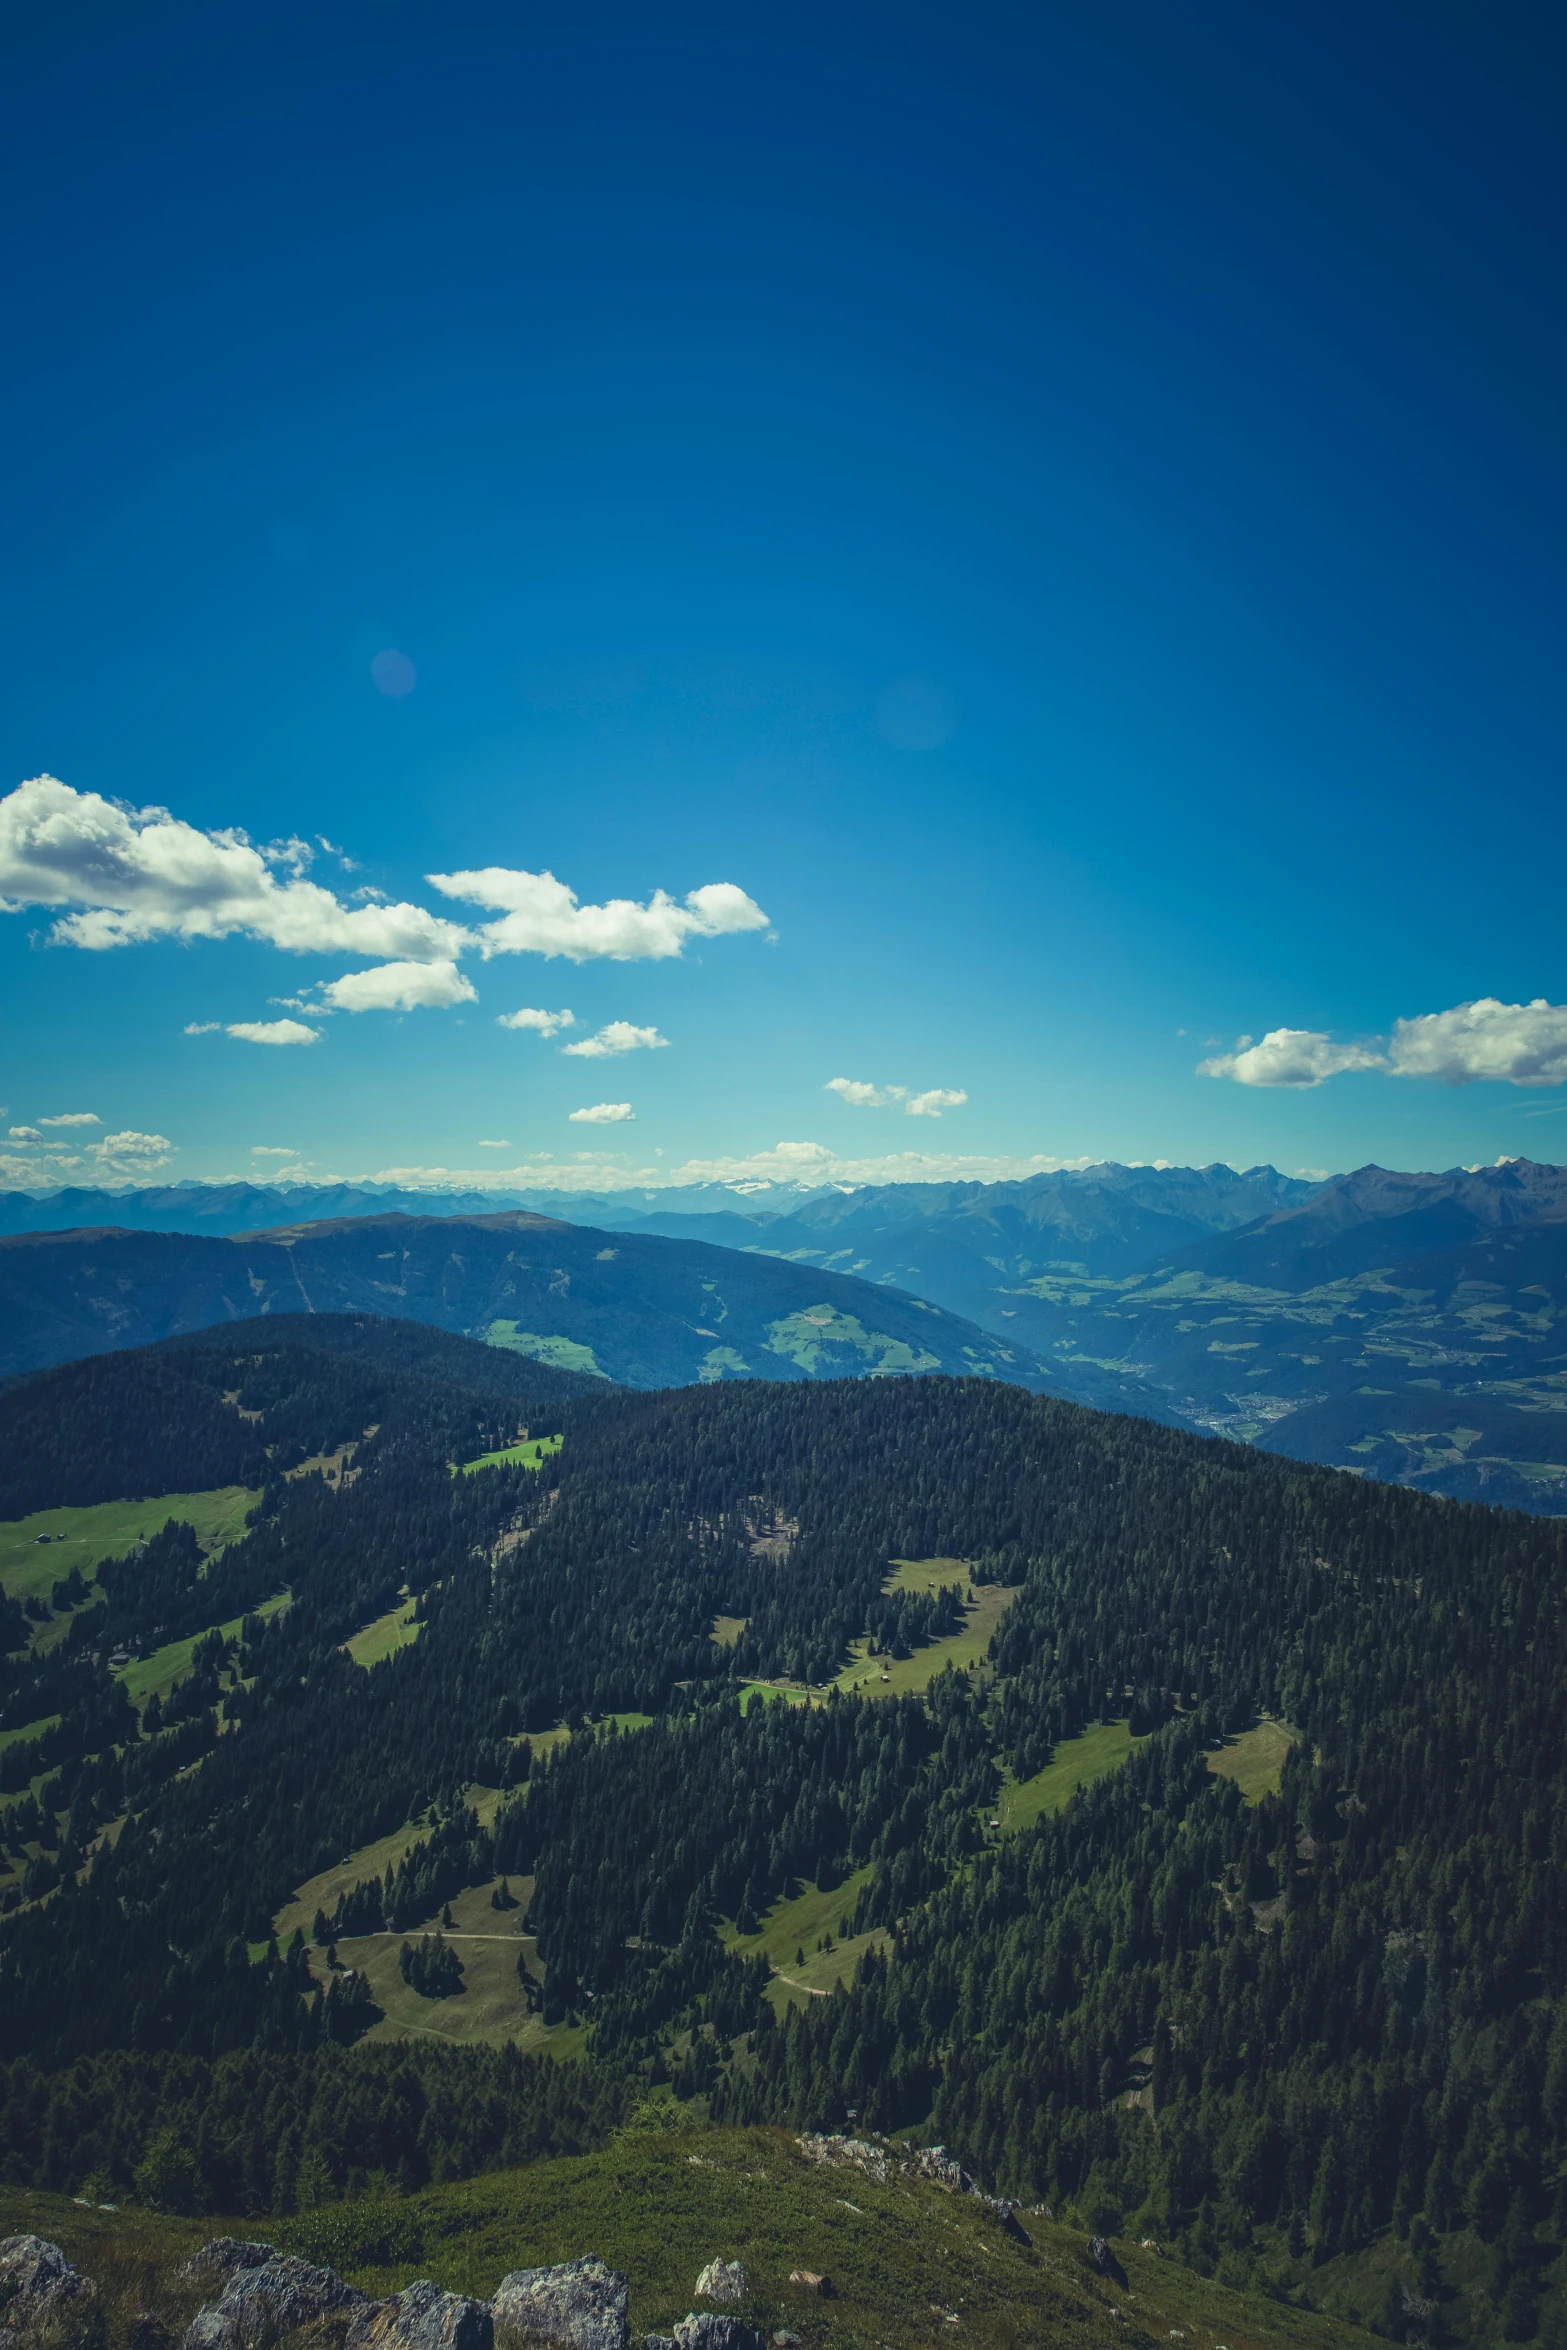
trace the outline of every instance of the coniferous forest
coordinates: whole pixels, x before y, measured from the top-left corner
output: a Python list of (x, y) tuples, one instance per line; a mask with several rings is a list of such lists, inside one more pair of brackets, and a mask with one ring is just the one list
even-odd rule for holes
[[(1201, 2268), (1245, 2268), (1264, 2234), (1324, 2263), (1392, 2234), (1413, 2296), (1441, 2241), (1464, 2229), (1483, 2245), (1495, 2328), (1513, 2342), (1560, 2330), (1553, 2265), (1567, 2236), (1566, 1523), (1444, 1501), (975, 1379), (733, 1384), (631, 1395), (404, 1324), (296, 1319), (243, 1325), (18, 1381), (0, 1396), (5, 1514), (241, 1484), (257, 1494), (243, 1536), (210, 1559), (178, 1517), (65, 1594), (47, 1646), (19, 1605), (5, 1615), (0, 1823), (17, 1875), (0, 1916), (0, 2175), (74, 2193), (89, 2177), (180, 2209), (279, 2210), (592, 2145), (661, 2084), (719, 2120), (864, 2127), (944, 2140), (994, 2192), (1145, 2230)], [(272, 1921), (308, 1878), (411, 1822), (419, 1832), (399, 1865), (350, 1882), (312, 1939), (388, 1930), (428, 1998), (461, 1997), (461, 1964), (439, 1921), (464, 1886), (527, 1883), (543, 2025), (572, 2033), (573, 2057), (363, 2040), (378, 2016), (359, 1979), (313, 1973), (302, 1935), (280, 1947)], [(831, 1686), (857, 1640), (903, 1656), (954, 1630), (957, 1595), (889, 1590), (892, 1561), (954, 1559), (1009, 1596), (986, 1661), (903, 1694)], [(766, 1958), (732, 1946), (801, 1886), (839, 1887), (864, 1956), (834, 1995), (775, 2006)], [(1129, 1724), (1128, 1759), (1016, 1834), (990, 1833), (997, 1802), (1097, 1723)], [(1294, 1732), (1276, 1786), (1250, 1800), (1210, 1759), (1264, 1716)], [(189, 1667), (164, 1700), (137, 1709), (109, 1658), (192, 1637)], [(343, 1644), (407, 1597), (419, 1636), (366, 1669)], [(746, 1699), (751, 1684), (813, 1684), (814, 1703)], [(458, 1473), (527, 1433), (561, 1445)]]

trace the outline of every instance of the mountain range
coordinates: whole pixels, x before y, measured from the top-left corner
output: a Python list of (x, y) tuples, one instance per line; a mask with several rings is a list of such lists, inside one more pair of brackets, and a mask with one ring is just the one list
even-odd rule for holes
[(947, 1371), (1042, 1386), (1049, 1377), (1026, 1349), (922, 1300), (832, 1272), (689, 1241), (577, 1227), (523, 1210), (474, 1217), (388, 1214), (291, 1226), (237, 1237), (99, 1229), (19, 1235), (0, 1240), (0, 1370), (12, 1374), (259, 1315), (370, 1313), (432, 1323), (552, 1365), (642, 1389), (739, 1378), (793, 1379)]
[[(1567, 1169), (1515, 1159), (1484, 1168), (1406, 1174), (1372, 1166), (1320, 1181), (1255, 1169), (1098, 1166), (995, 1184), (685, 1186), (590, 1195), (519, 1194), (512, 1216), (545, 1209), (600, 1242), (573, 1241), (570, 1286), (545, 1281), (524, 1319), (553, 1360), (593, 1366), (632, 1385), (739, 1374), (738, 1362), (765, 1376), (976, 1366), (1099, 1407), (1131, 1411), (1442, 1493), (1552, 1512), (1567, 1509)], [(382, 1243), (326, 1240), (322, 1222), (496, 1225), (495, 1195), (239, 1184), (0, 1196), (0, 1231), (37, 1233), (71, 1224), (127, 1227), (94, 1247), (91, 1263), (114, 1265), (113, 1288), (89, 1275), (78, 1241), (38, 1254), (0, 1243), (1, 1362), (13, 1370), (194, 1325), (189, 1317), (299, 1305), (283, 1267), (333, 1259), (323, 1298), (476, 1331), (518, 1320), (471, 1266), (460, 1279), (418, 1271), (446, 1245), (427, 1236), (412, 1250), (410, 1279), (386, 1279)], [(244, 1236), (263, 1288), (236, 1291), (219, 1236)], [(137, 1229), (201, 1236), (215, 1256), (139, 1247)], [(723, 1252), (693, 1275), (691, 1246)], [(844, 1315), (844, 1324), (796, 1321), (819, 1310)], [(705, 1309), (717, 1281), (728, 1319)]]

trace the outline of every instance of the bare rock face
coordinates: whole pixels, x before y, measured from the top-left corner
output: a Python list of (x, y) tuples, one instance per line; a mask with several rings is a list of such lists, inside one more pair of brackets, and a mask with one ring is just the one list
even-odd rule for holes
[(369, 2305), (366, 2295), (349, 2286), (331, 2268), (319, 2268), (293, 2256), (275, 2255), (259, 2264), (234, 2268), (219, 2298), (197, 2313), (184, 2337), (183, 2350), (271, 2350), (282, 2337), (335, 2316), (346, 2320)]
[(629, 2280), (591, 2254), (558, 2266), (512, 2272), (502, 2280), (491, 2304), (495, 2334), (503, 2350), (629, 2350)]
[(344, 2350), (493, 2350), (493, 2322), (490, 2304), (444, 2291), (430, 2280), (420, 2280), (383, 2302), (370, 2304), (354, 2314), (345, 2337)]
[(0, 2317), (7, 2332), (19, 2338), (43, 2323), (82, 2312), (95, 2293), (95, 2286), (69, 2263), (59, 2247), (34, 2235), (23, 2234), (0, 2240)]
[(673, 2335), (678, 2350), (765, 2350), (764, 2337), (754, 2328), (734, 2317), (706, 2311), (692, 2313), (676, 2325)]
[(258, 2241), (222, 2237), (207, 2241), (180, 2270), (181, 2280), (219, 2293), (236, 2272), (261, 2266), (277, 2257), (274, 2246)]
[(696, 2281), (694, 2289), (696, 2296), (718, 2302), (734, 2302), (743, 2299), (746, 2291), (746, 2276), (741, 2262), (715, 2259), (702, 2270)]

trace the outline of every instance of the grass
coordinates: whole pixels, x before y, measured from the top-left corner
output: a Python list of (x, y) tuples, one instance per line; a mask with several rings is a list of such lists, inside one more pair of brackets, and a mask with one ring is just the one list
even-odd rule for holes
[[(189, 1672), (195, 1648), (209, 1635), (210, 1628), (163, 1646), (144, 1659), (135, 1659), (116, 1670), (116, 1676), (139, 1712), (155, 1693), (164, 1700), (177, 1682)], [(287, 1603), (288, 1593), (279, 1593), (261, 1603), (253, 1612), (265, 1620), (273, 1616)], [(238, 1616), (216, 1627), (225, 1640), (237, 1638), (245, 1618)]]
[(102, 1559), (124, 1554), (173, 1518), (193, 1525), (203, 1552), (210, 1558), (244, 1534), (246, 1516), (261, 1498), (257, 1492), (238, 1486), (207, 1491), (40, 1511), (18, 1520), (0, 1523), (0, 1586), (10, 1598), (47, 1597), (54, 1582), (76, 1566), (89, 1583)]
[(513, 1320), (495, 1320), (480, 1334), (488, 1344), (544, 1363), (553, 1367), (579, 1371), (606, 1378), (589, 1345), (559, 1336), (543, 1335), (521, 1330)]
[[(447, 1932), (464, 1968), (464, 1992), (445, 1999), (424, 1999), (403, 1982), (398, 1958), (403, 1940), (440, 1928), (440, 1909), (408, 1932), (340, 1939), (337, 1948), (341, 1965), (363, 1971), (384, 2017), (367, 2036), (372, 2041), (395, 2041), (413, 2037), (436, 2037), (458, 2046), (514, 2042), (520, 2047), (561, 2055), (578, 2053), (586, 2033), (560, 2027), (547, 2031), (538, 2017), (528, 2012), (517, 1971), (518, 1957), (533, 1954), (535, 1941), (518, 1930), (532, 1889), (528, 1880), (516, 1880), (510, 1887), (520, 1906), (511, 1911), (496, 1911), (489, 1905), (494, 1882), (465, 1890), (450, 1902), (454, 1925)], [(313, 1970), (323, 1982), (328, 1973), (322, 1954), (312, 1953)], [(529, 1971), (543, 1979), (537, 1962)]]
[[(273, 1930), (280, 1942), (286, 1942), (297, 1926), (309, 1934), (317, 1908), (331, 1912), (339, 1898), (356, 1883), (384, 1875), (388, 1865), (395, 1869), (414, 1845), (431, 1834), (428, 1824), (407, 1823), (385, 1836), (354, 1851), (304, 1882), (274, 1917)], [(502, 1791), (475, 1783), (466, 1790), (466, 1798), (484, 1825), (492, 1825)]]
[(343, 1644), (348, 1654), (356, 1664), (369, 1668), (416, 1641), (422, 1628), (414, 1619), (416, 1601), (404, 1598), (394, 1608), (362, 1629)]
[[(746, 1957), (765, 1954), (776, 1973), (769, 1992), (775, 2007), (804, 2005), (810, 1997), (826, 1995), (839, 1983), (849, 1981), (864, 1950), (885, 1947), (889, 1938), (882, 1932), (838, 1939), (838, 1921), (852, 1919), (860, 1891), (874, 1873), (870, 1864), (845, 1878), (836, 1889), (824, 1890), (807, 1883), (798, 1895), (775, 1902), (755, 1935), (741, 1935), (731, 1922), (721, 1930), (724, 1943)], [(823, 1952), (815, 1947), (824, 1936), (832, 1937), (830, 1950)], [(796, 1951), (804, 1951), (803, 1959), (797, 1962)]]
[(737, 1644), (749, 1621), (747, 1617), (723, 1615), (717, 1615), (714, 1620), (711, 1636), (717, 1647), (732, 1648)]
[[(1097, 2350), (1181, 2332), (1193, 2350), (1365, 2350), (1366, 2334), (1331, 2318), (1234, 2291), (1117, 2240), (1124, 2287), (1092, 2274), (1083, 2232), (1025, 2214), (1028, 2243), (1006, 2234), (979, 2204), (923, 2183), (810, 2165), (784, 2130), (692, 2129), (678, 2107), (662, 2108), (675, 2128), (629, 2128), (596, 2153), (548, 2160), (401, 2197), (327, 2206), (295, 2217), (183, 2220), (129, 2210), (111, 2214), (31, 2191), (0, 2188), (0, 2232), (35, 2232), (58, 2244), (103, 2288), (110, 2350), (120, 2350), (130, 2312), (140, 2304), (182, 2321), (174, 2272), (200, 2240), (225, 2232), (260, 2237), (338, 2267), (352, 2283), (379, 2297), (427, 2275), (446, 2288), (488, 2297), (508, 2270), (596, 2253), (630, 2278), (632, 2335), (668, 2330), (693, 2307), (696, 2273), (715, 2256), (740, 2259), (750, 2288), (735, 2314), (767, 2331), (787, 2326), (812, 2350), (920, 2350), (949, 2337), (976, 2350)], [(822, 2300), (787, 2283), (797, 2267), (827, 2275), (833, 2295)]]
[(960, 1631), (917, 1650), (907, 1660), (871, 1655), (865, 1637), (851, 1644), (851, 1660), (835, 1678), (839, 1689), (862, 1689), (866, 1694), (890, 1696), (921, 1692), (944, 1670), (971, 1671), (984, 1661), (998, 1623), (1017, 1595), (1016, 1587), (973, 1584), (967, 1562), (948, 1557), (919, 1561), (895, 1561), (885, 1589), (928, 1592), (956, 1583), (964, 1593), (965, 1621)]
[(536, 1471), (543, 1459), (559, 1451), (563, 1439), (560, 1433), (552, 1436), (523, 1440), (512, 1446), (487, 1452), (475, 1459), (461, 1464), (461, 1472), (466, 1475), (488, 1467), (520, 1464)]
[(1276, 1793), (1280, 1785), (1284, 1760), (1291, 1746), (1297, 1742), (1300, 1734), (1287, 1722), (1266, 1716), (1251, 1729), (1227, 1740), (1223, 1750), (1208, 1755), (1207, 1766), (1212, 1773), (1233, 1778), (1247, 1802), (1255, 1804), (1267, 1795)]
[(1052, 1761), (1041, 1771), (1023, 1783), (1007, 1778), (992, 1817), (999, 1817), (1002, 1834), (1014, 1834), (1063, 1809), (1074, 1794), (1125, 1763), (1139, 1739), (1134, 1741), (1127, 1721), (1095, 1725), (1079, 1737), (1058, 1742)]
[(0, 1730), (0, 1754), (12, 1744), (41, 1737), (57, 1725), (61, 1717), (56, 1713)]

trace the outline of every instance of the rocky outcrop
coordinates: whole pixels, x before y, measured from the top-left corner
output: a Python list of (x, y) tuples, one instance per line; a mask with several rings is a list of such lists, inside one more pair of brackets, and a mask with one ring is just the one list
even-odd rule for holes
[(369, 2305), (367, 2296), (346, 2284), (331, 2268), (320, 2268), (295, 2257), (275, 2254), (258, 2264), (235, 2266), (218, 2299), (199, 2312), (185, 2333), (183, 2350), (270, 2350), (283, 2336), (338, 2316), (346, 2321)]
[(514, 2271), (503, 2279), (491, 2304), (497, 2345), (502, 2350), (629, 2350), (629, 2280), (593, 2255), (552, 2267)]
[(734, 2317), (714, 2312), (693, 2312), (675, 2326), (674, 2332), (675, 2350), (765, 2350), (763, 2336), (754, 2328)]
[(385, 2301), (370, 2304), (354, 2314), (345, 2337), (344, 2350), (493, 2350), (493, 2319), (490, 2304), (445, 2290), (428, 2280), (419, 2280)]
[(94, 2284), (74, 2268), (57, 2245), (27, 2233), (0, 2240), (0, 2330), (19, 2341), (46, 2321), (57, 2322), (84, 2313), (95, 2292)]
[(881, 2184), (895, 2177), (918, 2178), (974, 2200), (991, 2212), (1005, 2229), (1029, 2241), (1017, 2218), (1018, 2203), (986, 2194), (944, 2146), (917, 2149), (906, 2145), (888, 2146), (835, 2134), (805, 2133), (797, 2141), (806, 2160), (823, 2165), (850, 2168)]
[(790, 2272), (789, 2281), (790, 2285), (825, 2298), (831, 2296), (832, 2288), (829, 2280), (824, 2274), (801, 2268)]
[(737, 2261), (715, 2259), (706, 2265), (697, 2278), (694, 2289), (697, 2297), (723, 2303), (740, 2301), (745, 2296), (747, 2282), (743, 2265)]
[(185, 2264), (179, 2274), (182, 2281), (219, 2293), (235, 2272), (261, 2266), (277, 2257), (274, 2246), (258, 2241), (221, 2237), (207, 2241)]

